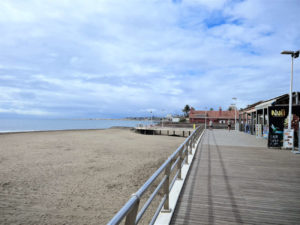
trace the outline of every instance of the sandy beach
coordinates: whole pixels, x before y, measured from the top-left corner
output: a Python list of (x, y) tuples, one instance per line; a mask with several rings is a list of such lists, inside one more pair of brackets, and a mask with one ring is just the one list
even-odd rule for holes
[(106, 224), (131, 196), (150, 176), (162, 163), (185, 139), (181, 137), (159, 136), (137, 134), (127, 129), (109, 129), (105, 130), (67, 131), (0, 134), (0, 224), (100, 224)]

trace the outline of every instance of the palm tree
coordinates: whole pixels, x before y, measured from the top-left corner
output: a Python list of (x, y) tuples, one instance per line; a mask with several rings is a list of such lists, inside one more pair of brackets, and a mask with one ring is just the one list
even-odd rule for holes
[(182, 111), (185, 113), (185, 117), (188, 117), (188, 113), (189, 113), (191, 108), (190, 107), (189, 105), (186, 105), (183, 109)]

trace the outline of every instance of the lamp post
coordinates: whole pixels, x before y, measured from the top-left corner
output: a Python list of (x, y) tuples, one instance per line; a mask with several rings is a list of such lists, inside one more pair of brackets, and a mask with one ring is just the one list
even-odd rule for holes
[[(290, 84), (289, 101), (289, 112), (288, 125), (288, 129), (291, 130), (292, 114), (292, 95), (293, 79), (293, 59), (299, 57), (299, 50), (297, 51), (282, 51), (281, 54), (291, 55), (291, 60), (292, 58), (291, 65), (291, 77)], [(294, 151), (294, 143), (292, 143), (292, 148)], [(300, 151), (298, 151), (299, 152), (300, 154)]]
[(234, 103), (235, 109), (235, 130), (237, 130), (236, 119), (236, 104), (237, 98), (235, 97), (231, 98), (236, 102)]
[(206, 119), (207, 111), (207, 107), (205, 107), (205, 130), (206, 128)]
[(164, 115), (164, 111), (166, 110), (162, 109), (162, 127), (163, 129), (163, 125)]

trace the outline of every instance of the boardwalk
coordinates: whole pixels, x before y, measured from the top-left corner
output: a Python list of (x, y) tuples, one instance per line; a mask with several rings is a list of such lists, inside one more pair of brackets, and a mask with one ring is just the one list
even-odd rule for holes
[(261, 139), (257, 139), (253, 136), (233, 131), (229, 133), (227, 130), (215, 130), (206, 132), (203, 140), (199, 146), (197, 155), (177, 205), (171, 224), (227, 224), (300, 224), (300, 155), (296, 155), (284, 150), (273, 150), (266, 148), (266, 141)]
[(162, 127), (157, 126), (153, 127), (137, 127), (136, 126), (135, 131), (142, 134), (148, 134), (161, 135), (174, 136), (178, 136), (187, 137), (195, 130), (192, 128), (168, 127)]

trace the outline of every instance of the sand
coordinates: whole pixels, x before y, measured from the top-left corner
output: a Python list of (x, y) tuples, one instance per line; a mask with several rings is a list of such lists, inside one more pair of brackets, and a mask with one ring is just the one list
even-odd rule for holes
[(85, 224), (106, 224), (114, 215), (152, 174), (185, 139), (181, 137), (143, 135), (135, 133), (127, 129), (109, 129), (105, 130), (67, 131), (18, 133), (19, 134), (0, 134), (0, 224)]

